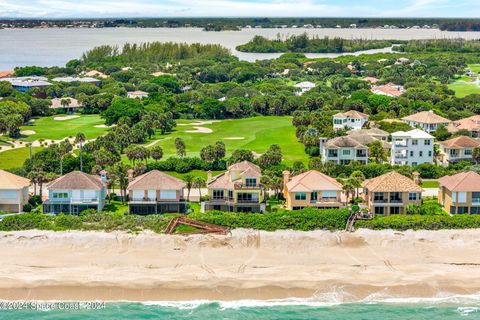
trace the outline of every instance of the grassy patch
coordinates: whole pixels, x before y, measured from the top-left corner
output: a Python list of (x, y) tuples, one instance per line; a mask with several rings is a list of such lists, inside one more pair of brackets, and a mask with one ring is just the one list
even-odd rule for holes
[(178, 125), (172, 133), (168, 135), (158, 135), (149, 142), (160, 140), (155, 144), (162, 147), (164, 151), (164, 159), (175, 155), (176, 150), (174, 144), (175, 138), (180, 137), (185, 141), (187, 149), (187, 156), (198, 156), (201, 149), (207, 145), (213, 144), (217, 141), (222, 141), (226, 144), (227, 154), (231, 154), (235, 149), (248, 149), (260, 154), (264, 153), (270, 145), (276, 144), (281, 146), (284, 157), (284, 161), (288, 164), (292, 164), (296, 160), (306, 161), (307, 155), (305, 154), (303, 145), (298, 141), (295, 135), (295, 128), (291, 123), (292, 117), (263, 116), (243, 119), (226, 120), (198, 126), (212, 130), (212, 133), (188, 132), (185, 131), (195, 130), (195, 120), (184, 120), (178, 121)]
[[(0, 153), (0, 169), (8, 169), (22, 167), (25, 160), (29, 158), (29, 150), (28, 146), (23, 148), (19, 148), (6, 151)], [(31, 152), (35, 153), (41, 150), (43, 148), (37, 147), (33, 147)]]
[(439, 185), (438, 181), (434, 180), (432, 181), (422, 181), (421, 187), (424, 188), (438, 188), (439, 186)]
[(471, 94), (480, 94), (480, 86), (476, 84), (472, 84), (460, 82), (456, 82), (448, 86), (451, 90), (455, 91), (455, 95), (458, 97), (464, 97)]
[(46, 140), (56, 140), (63, 139), (67, 137), (74, 136), (80, 132), (84, 133), (87, 139), (92, 139), (97, 137), (107, 131), (109, 128), (99, 128), (95, 126), (104, 124), (104, 120), (98, 115), (80, 115), (80, 117), (72, 119), (59, 121), (53, 119), (56, 117), (60, 117), (65, 115), (56, 115), (56, 116), (37, 118), (35, 121), (28, 125), (21, 127), (21, 130), (30, 130), (35, 131), (35, 134), (21, 137), (21, 140), (32, 141), (43, 139)]
[(128, 205), (126, 202), (123, 204), (119, 201), (111, 201), (111, 203), (106, 203), (104, 208), (103, 211), (109, 213), (120, 214), (120, 215), (125, 213), (128, 212)]

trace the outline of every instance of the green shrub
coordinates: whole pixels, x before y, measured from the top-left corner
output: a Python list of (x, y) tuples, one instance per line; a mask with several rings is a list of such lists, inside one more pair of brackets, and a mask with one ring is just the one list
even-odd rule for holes
[(51, 229), (52, 226), (50, 220), (51, 217), (38, 213), (27, 213), (23, 214), (19, 214), (4, 217), (0, 222), (0, 230), (3, 231), (26, 230), (33, 229)]
[(480, 228), (480, 215), (457, 215), (453, 216), (443, 215), (392, 215), (381, 217), (377, 216), (372, 220), (360, 220), (356, 222), (355, 227), (358, 228), (365, 228), (377, 230), (389, 229), (400, 230), (418, 230), (422, 229), (427, 230), (454, 229), (461, 229)]
[(23, 212), (26, 212), (27, 213), (32, 211), (32, 205), (29, 203), (25, 203), (27, 204), (23, 205)]

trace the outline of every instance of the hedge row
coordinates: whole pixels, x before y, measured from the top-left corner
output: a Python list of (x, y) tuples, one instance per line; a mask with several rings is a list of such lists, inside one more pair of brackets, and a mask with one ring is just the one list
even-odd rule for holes
[(457, 215), (453, 216), (443, 215), (391, 215), (393, 216), (377, 217), (372, 220), (357, 221), (355, 225), (356, 228), (365, 228), (377, 230), (390, 229), (398, 230), (402, 231), (411, 229), (416, 230), (429, 230), (452, 229), (465, 229), (480, 228), (480, 215)]
[(232, 212), (212, 211), (205, 213), (199, 213), (191, 214), (189, 217), (202, 221), (232, 228), (249, 228), (269, 231), (273, 231), (283, 229), (288, 229), (306, 231), (319, 229), (334, 230), (343, 230), (350, 214), (348, 209), (331, 209), (321, 210), (313, 208), (306, 208), (298, 211), (289, 211), (283, 210), (276, 212), (260, 214), (252, 213), (240, 213)]

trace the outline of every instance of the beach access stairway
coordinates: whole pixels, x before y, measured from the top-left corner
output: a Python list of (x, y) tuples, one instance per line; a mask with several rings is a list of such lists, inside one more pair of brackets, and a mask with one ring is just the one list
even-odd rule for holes
[(354, 225), (356, 220), (370, 220), (374, 218), (370, 212), (366, 213), (358, 212), (352, 212), (347, 221), (345, 229), (346, 232), (353, 232), (354, 230)]
[(205, 233), (226, 234), (229, 232), (229, 228), (213, 224), (203, 222), (191, 219), (184, 217), (177, 217), (172, 219), (165, 230), (165, 234), (174, 234), (175, 230), (178, 225), (184, 225), (200, 229), (195, 231), (189, 232), (183, 232), (186, 233)]

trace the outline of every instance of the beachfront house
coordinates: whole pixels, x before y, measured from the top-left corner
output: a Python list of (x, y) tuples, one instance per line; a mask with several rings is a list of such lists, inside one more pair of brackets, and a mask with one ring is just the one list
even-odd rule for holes
[(433, 111), (423, 111), (402, 118), (401, 120), (409, 125), (414, 128), (418, 128), (426, 132), (431, 133), (435, 132), (440, 126), (447, 126), (451, 121), (434, 113)]
[(473, 159), (473, 152), (474, 148), (480, 147), (480, 140), (476, 139), (466, 136), (460, 136), (444, 141), (438, 143), (440, 150), (440, 154), (439, 158), (441, 163), (447, 165), (454, 162)]
[(229, 166), (227, 171), (212, 178), (208, 178), (207, 184), (209, 200), (203, 203), (205, 211), (213, 210), (217, 210), (239, 212), (265, 212), (264, 195), (264, 188), (260, 182), (261, 176), (261, 169), (256, 165), (248, 161), (243, 161)]
[(471, 137), (480, 137), (480, 115), (475, 115), (470, 117), (454, 121), (453, 121), (449, 124), (447, 128), (449, 132), (453, 133), (457, 133), (459, 131), (463, 131), (468, 132)]
[(445, 176), (439, 179), (439, 189), (438, 198), (439, 202), (448, 213), (455, 214), (480, 214), (480, 175), (472, 171), (467, 172), (463, 172), (450, 176)]
[(29, 192), (30, 180), (24, 178), (3, 170), (0, 170), (0, 212), (18, 213), (23, 211), (23, 206), (28, 203), (29, 197)]
[(127, 189), (129, 201), (129, 212), (133, 214), (149, 214), (172, 213), (185, 213), (187, 209), (187, 204), (184, 197), (184, 191), (185, 185), (184, 181), (172, 176), (157, 170), (152, 170), (133, 179), (132, 177)]
[(53, 98), (51, 101), (50, 109), (59, 110), (66, 113), (74, 113), (78, 111), (78, 109), (83, 107), (81, 103), (76, 99), (71, 97), (63, 97), (61, 98)]
[(305, 82), (301, 82), (294, 85), (295, 89), (296, 88), (300, 90), (296, 94), (300, 96), (314, 88), (315, 88), (316, 84), (308, 81), (303, 81)]
[(324, 174), (314, 170), (311, 170), (292, 177), (290, 171), (283, 171), (283, 193), (287, 203), (285, 205), (288, 210), (298, 210), (306, 207), (327, 208), (339, 208), (345, 206), (345, 199), (342, 199), (342, 185), (335, 179)]
[(349, 111), (335, 114), (333, 117), (333, 129), (343, 129), (360, 130), (368, 121), (368, 115), (354, 110)]
[(148, 97), (148, 93), (143, 91), (138, 90), (136, 91), (131, 91), (127, 92), (127, 96), (128, 98), (141, 99), (146, 98)]
[(107, 193), (106, 184), (106, 176), (105, 172), (98, 176), (93, 175), (78, 171), (73, 171), (56, 179), (47, 185), (48, 195), (48, 199), (43, 204), (43, 212), (57, 214), (61, 213), (76, 214), (88, 209), (93, 209), (99, 212), (103, 210)]
[(402, 131), (395, 132), (390, 136), (392, 137), (391, 146), (390, 161), (392, 165), (404, 165), (415, 166), (424, 163), (432, 163), (434, 155), (434, 137), (426, 132), (419, 129), (415, 129), (406, 132)]
[(401, 214), (405, 214), (407, 205), (420, 205), (423, 189), (411, 179), (396, 172), (392, 171), (375, 178), (366, 180), (363, 184), (363, 192), (364, 202), (370, 213), (382, 215)]

